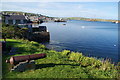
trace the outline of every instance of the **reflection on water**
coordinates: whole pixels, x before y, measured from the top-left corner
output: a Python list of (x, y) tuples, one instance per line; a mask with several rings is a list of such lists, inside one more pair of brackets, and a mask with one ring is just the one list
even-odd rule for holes
[[(108, 22), (96, 22), (84, 21), (70, 20), (72, 21), (56, 23), (54, 22), (50, 22), (41, 24), (39, 25), (47, 26), (48, 29), (50, 33), (50, 43), (46, 43), (45, 45), (50, 49), (53, 49), (59, 51), (66, 49), (68, 50), (81, 52), (85, 55), (87, 55), (99, 57), (106, 58), (110, 58), (114, 61), (117, 62), (118, 58), (118, 28), (117, 24), (112, 23)], [(65, 24), (67, 25), (62, 25)]]

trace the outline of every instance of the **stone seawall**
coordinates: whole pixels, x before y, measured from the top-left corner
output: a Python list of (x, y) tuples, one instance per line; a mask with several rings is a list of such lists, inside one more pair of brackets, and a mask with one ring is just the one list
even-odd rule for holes
[(30, 40), (38, 42), (45, 42), (50, 40), (50, 33), (48, 32), (33, 32), (32, 36)]

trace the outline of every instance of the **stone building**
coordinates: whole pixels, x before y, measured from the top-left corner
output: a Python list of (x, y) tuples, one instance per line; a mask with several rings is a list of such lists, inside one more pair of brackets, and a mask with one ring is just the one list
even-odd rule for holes
[(17, 24), (23, 24), (27, 23), (27, 17), (23, 15), (4, 15), (4, 17), (3, 21), (7, 24), (14, 24), (12, 25)]

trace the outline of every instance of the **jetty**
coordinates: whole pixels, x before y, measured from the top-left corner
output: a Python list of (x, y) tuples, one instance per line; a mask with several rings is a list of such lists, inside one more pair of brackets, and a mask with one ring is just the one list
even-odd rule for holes
[(32, 27), (31, 29), (31, 33), (29, 37), (28, 38), (29, 40), (39, 42), (47, 42), (45, 41), (49, 42), (50, 38), (50, 33), (48, 31), (46, 26), (40, 26), (38, 27)]

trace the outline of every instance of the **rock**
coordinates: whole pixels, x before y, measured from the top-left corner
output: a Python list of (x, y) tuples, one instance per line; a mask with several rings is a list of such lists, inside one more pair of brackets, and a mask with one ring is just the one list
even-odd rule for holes
[(35, 61), (33, 60), (29, 62), (21, 62), (12, 68), (11, 71), (24, 72), (22, 71), (30, 70), (34, 70), (35, 68)]

